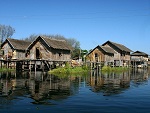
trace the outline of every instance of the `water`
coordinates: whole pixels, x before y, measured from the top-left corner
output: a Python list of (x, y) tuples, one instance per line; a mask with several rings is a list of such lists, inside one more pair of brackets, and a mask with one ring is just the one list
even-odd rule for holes
[(132, 112), (141, 113), (149, 113), (150, 109), (149, 104), (150, 106), (150, 70), (145, 70), (140, 69), (136, 70), (132, 70), (127, 72), (117, 73), (99, 73), (95, 71), (92, 72), (87, 75), (67, 75), (59, 76), (50, 75), (45, 72), (28, 73), (30, 72), (19, 73), (11, 72), (4, 73), (0, 73), (0, 113), (44, 113), (76, 113), (97, 113), (95, 112), (102, 113), (134, 113)]

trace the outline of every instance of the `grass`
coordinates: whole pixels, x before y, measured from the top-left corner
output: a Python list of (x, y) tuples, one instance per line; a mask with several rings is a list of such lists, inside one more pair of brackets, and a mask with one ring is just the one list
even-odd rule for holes
[(102, 67), (102, 72), (121, 72), (129, 70), (131, 68), (125, 67), (115, 67), (106, 66)]
[[(67, 63), (65, 67), (60, 67), (49, 71), (50, 74), (59, 75), (67, 75), (65, 74), (69, 75), (72, 74), (70, 75), (76, 74), (80, 74), (84, 75), (91, 71), (90, 68), (86, 67), (88, 66), (73, 67), (72, 67), (68, 64)], [(125, 67), (117, 67), (103, 66), (101, 70), (103, 73), (108, 72), (123, 72), (128, 70), (131, 68)]]
[(88, 67), (84, 66), (76, 67), (72, 67), (67, 64), (65, 67), (60, 67), (49, 71), (50, 74), (58, 75), (59, 74), (84, 74), (89, 72), (89, 71)]
[(4, 68), (0, 68), (0, 72), (13, 71), (16, 69)]

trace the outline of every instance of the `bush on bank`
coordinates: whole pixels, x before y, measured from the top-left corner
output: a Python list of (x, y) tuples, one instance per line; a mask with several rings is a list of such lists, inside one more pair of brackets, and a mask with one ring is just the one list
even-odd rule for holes
[(101, 68), (102, 72), (117, 72), (126, 71), (130, 69), (131, 68), (125, 67), (116, 67), (104, 66), (103, 68), (102, 66), (102, 70)]
[(72, 74), (83, 73), (81, 74), (85, 73), (88, 73), (89, 72), (89, 68), (88, 67), (83, 65), (84, 66), (72, 67), (68, 64), (67, 63), (65, 67), (60, 67), (49, 71), (50, 74)]
[[(76, 67), (72, 67), (68, 64), (67, 63), (65, 67), (60, 67), (49, 71), (50, 74), (58, 75), (61, 74), (85, 74), (91, 71), (91, 69), (89, 67), (85, 66), (86, 65)], [(131, 68), (125, 67), (117, 67), (103, 66), (100, 70), (100, 71), (105, 72), (121, 72), (129, 70)]]

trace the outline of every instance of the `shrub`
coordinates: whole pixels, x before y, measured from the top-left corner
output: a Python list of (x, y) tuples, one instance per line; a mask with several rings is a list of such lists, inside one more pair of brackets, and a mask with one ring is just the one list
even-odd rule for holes
[(102, 71), (106, 71), (109, 72), (113, 71), (114, 72), (125, 71), (129, 69), (130, 68), (124, 67), (116, 67), (104, 66), (103, 68), (102, 66)]

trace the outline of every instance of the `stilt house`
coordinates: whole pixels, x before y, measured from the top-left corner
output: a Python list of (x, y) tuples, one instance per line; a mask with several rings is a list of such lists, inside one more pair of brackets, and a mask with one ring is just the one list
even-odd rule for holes
[(130, 52), (132, 52), (132, 50), (131, 50), (125, 46), (124, 45), (109, 41), (108, 41), (103, 44), (101, 45), (103, 46), (112, 48), (115, 52), (114, 55), (114, 65), (117, 66), (126, 66), (130, 65)]
[(70, 61), (71, 59), (71, 49), (72, 49), (65, 40), (61, 40), (49, 38), (42, 36), (38, 36), (40, 37), (36, 37), (38, 38), (30, 44), (27, 49), (28, 53), (27, 58), (30, 59), (40, 59), (49, 60), (58, 61), (56, 60), (63, 61)]
[(86, 57), (87, 61), (94, 62), (99, 62), (104, 65), (113, 65), (114, 59), (114, 54), (116, 53), (112, 48), (98, 45), (98, 46), (93, 49), (93, 50), (88, 53)]
[(132, 53), (131, 56), (131, 62), (132, 66), (137, 67), (147, 67), (148, 65), (148, 54), (145, 53), (140, 51), (136, 51)]
[(2, 52), (3, 50), (3, 59), (25, 59), (26, 57), (26, 48), (30, 45), (28, 44), (32, 43), (27, 41), (14, 39), (8, 38), (2, 43), (1, 48)]

